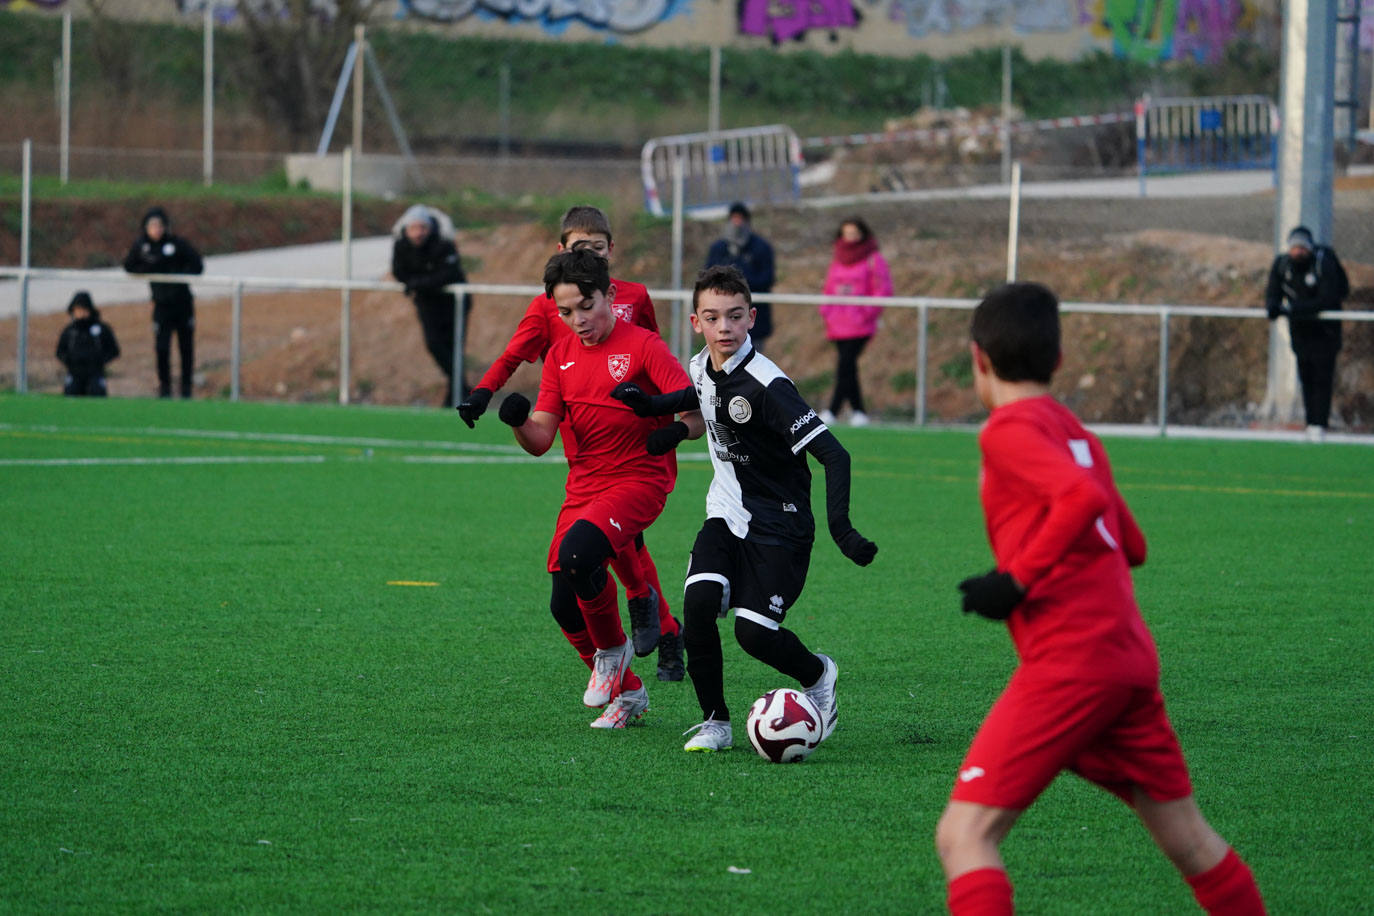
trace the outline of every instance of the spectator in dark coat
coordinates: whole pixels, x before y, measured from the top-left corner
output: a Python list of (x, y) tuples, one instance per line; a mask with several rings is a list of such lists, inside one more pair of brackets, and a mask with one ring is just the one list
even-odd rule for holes
[(1296, 226), (1288, 236), (1286, 252), (1276, 257), (1272, 265), (1265, 294), (1266, 311), (1271, 322), (1281, 315), (1288, 316), (1291, 346), (1296, 358), (1298, 375), (1302, 389), (1308, 437), (1316, 442), (1323, 439), (1328, 426), (1334, 381), (1335, 360), (1342, 344), (1341, 322), (1334, 320), (1319, 320), (1314, 317), (1318, 312), (1340, 310), (1349, 290), (1348, 278), (1333, 249), (1315, 243), (1308, 227)]
[(113, 328), (104, 323), (89, 294), (80, 290), (73, 297), (67, 308), (71, 321), (60, 334), (56, 350), (56, 358), (68, 369), (63, 391), (66, 396), (107, 396), (105, 366), (121, 354)]
[[(455, 241), (454, 227), (447, 215), (418, 203), (409, 208), (395, 226), (391, 276), (405, 286), (405, 292), (414, 302), (421, 325), (426, 347), (447, 378), (447, 389), (444, 407), (454, 407), (459, 399), (454, 397), (454, 348), (456, 296), (443, 290), (446, 285), (467, 282)], [(462, 311), (464, 340), (471, 306), (470, 298), (464, 294)], [(462, 399), (467, 397), (469, 389), (464, 379), (461, 383)]]
[[(743, 275), (752, 294), (771, 293), (775, 280), (775, 262), (773, 248), (767, 240), (753, 231), (750, 211), (743, 202), (735, 202), (730, 207), (724, 235), (713, 243), (708, 251), (705, 267), (721, 265), (736, 267)], [(756, 313), (755, 323), (749, 334), (753, 346), (762, 352), (764, 341), (772, 332), (771, 304), (755, 301), (753, 305)]]
[[(171, 337), (176, 335), (181, 364), (180, 393), (183, 398), (191, 398), (194, 372), (194, 300), (189, 286), (184, 282), (152, 282), (151, 287), (159, 397), (171, 397)], [(143, 217), (141, 234), (133, 244), (123, 262), (124, 270), (136, 274), (200, 274), (203, 270), (203, 260), (191, 243), (171, 232), (171, 222), (164, 208), (152, 207)]]

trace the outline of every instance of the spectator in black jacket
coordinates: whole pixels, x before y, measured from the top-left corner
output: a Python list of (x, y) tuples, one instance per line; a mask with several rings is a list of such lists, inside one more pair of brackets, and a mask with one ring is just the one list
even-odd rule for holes
[(113, 328), (104, 323), (89, 294), (85, 291), (78, 291), (73, 297), (67, 308), (71, 321), (60, 334), (55, 356), (68, 369), (63, 391), (66, 396), (108, 396), (104, 370), (106, 365), (121, 354)]
[[(189, 286), (183, 282), (152, 282), (150, 286), (152, 296), (159, 397), (171, 397), (171, 337), (175, 332), (181, 362), (180, 393), (183, 398), (191, 398), (194, 372), (194, 300)], [(154, 206), (143, 216), (141, 235), (134, 243), (122, 263), (126, 272), (138, 274), (199, 274), (204, 270), (201, 256), (189, 242), (171, 232), (171, 222), (164, 208)]]
[(1302, 389), (1308, 437), (1314, 441), (1322, 441), (1329, 423), (1336, 357), (1342, 345), (1341, 323), (1337, 320), (1319, 320), (1314, 317), (1318, 312), (1340, 310), (1349, 292), (1348, 278), (1333, 248), (1316, 244), (1308, 227), (1298, 225), (1288, 235), (1286, 253), (1278, 255), (1272, 264), (1265, 295), (1266, 311), (1271, 322), (1281, 315), (1288, 316), (1291, 346), (1296, 358), (1298, 375)]
[[(771, 293), (775, 280), (774, 252), (770, 243), (752, 230), (751, 212), (743, 202), (735, 202), (729, 207), (728, 220), (723, 236), (711, 245), (704, 266), (708, 268), (716, 265), (733, 266), (742, 273), (752, 294)], [(756, 313), (755, 323), (749, 333), (752, 345), (762, 353), (764, 340), (772, 334), (771, 304), (755, 301), (753, 305)]]
[[(454, 227), (447, 215), (426, 206), (417, 204), (409, 208), (395, 225), (391, 272), (392, 278), (405, 285), (405, 292), (414, 302), (422, 328), (425, 346), (448, 379), (444, 407), (451, 407), (468, 395), (469, 389), (465, 381), (461, 381), (461, 399), (454, 396), (454, 348), (456, 296), (443, 290), (446, 285), (466, 282), (455, 240)], [(470, 299), (465, 293), (462, 308), (464, 340), (471, 306)]]

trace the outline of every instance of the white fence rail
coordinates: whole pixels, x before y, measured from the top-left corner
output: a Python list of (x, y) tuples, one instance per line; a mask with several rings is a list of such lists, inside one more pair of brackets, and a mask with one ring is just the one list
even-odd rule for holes
[[(29, 284), (34, 281), (65, 281), (190, 282), (202, 287), (223, 287), (232, 300), (230, 400), (239, 400), (242, 359), (242, 307), (244, 291), (293, 290), (340, 290), (342, 301), (350, 291), (403, 291), (400, 283), (363, 280), (334, 280), (202, 275), (132, 275), (116, 270), (88, 270), (0, 267), (0, 278), (13, 278), (19, 285), (17, 392), (28, 392), (26, 359)], [(1060, 311), (1069, 313), (1157, 317), (1159, 325), (1157, 428), (1164, 436), (1168, 427), (1169, 363), (1169, 328), (1172, 317), (1267, 320), (1264, 309), (1170, 304), (1139, 304), (1063, 302)], [(843, 300), (919, 311), (915, 358), (916, 387), (913, 420), (919, 426), (927, 423), (928, 332), (931, 310), (971, 311), (979, 302), (974, 299), (910, 296), (888, 297), (848, 297)], [(650, 289), (653, 300), (673, 303), (671, 349), (684, 360), (694, 342), (685, 336), (685, 314), (691, 299), (691, 290)], [(529, 298), (544, 291), (539, 286), (467, 283), (448, 287), (461, 298), (463, 293), (509, 296)], [(755, 295), (755, 301), (780, 304), (819, 305), (839, 299), (811, 294), (772, 293)], [(455, 320), (454, 378), (463, 378), (464, 322)], [(1374, 311), (1321, 312), (1321, 317), (1357, 322), (1374, 321)], [(340, 378), (349, 378), (350, 354), (345, 343), (340, 352)], [(341, 327), (349, 321), (346, 307), (341, 303)], [(341, 385), (340, 402), (348, 403), (349, 394)]]

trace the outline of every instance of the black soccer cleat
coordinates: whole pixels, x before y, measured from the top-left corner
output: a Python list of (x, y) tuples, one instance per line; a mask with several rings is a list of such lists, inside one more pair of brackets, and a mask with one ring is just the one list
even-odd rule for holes
[(677, 620), (678, 628), (676, 633), (663, 633), (658, 640), (658, 659), (657, 678), (662, 681), (683, 681), (685, 673), (683, 639), (681, 622)]
[(652, 653), (659, 640), (661, 630), (658, 611), (659, 595), (651, 586), (648, 594), (640, 598), (629, 598), (627, 603), (632, 629), (632, 639), (636, 657), (644, 657)]

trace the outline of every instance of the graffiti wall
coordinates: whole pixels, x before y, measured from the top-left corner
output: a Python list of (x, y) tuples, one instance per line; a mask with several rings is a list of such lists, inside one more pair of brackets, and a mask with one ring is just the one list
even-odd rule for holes
[[(654, 46), (722, 44), (738, 48), (766, 45), (890, 54), (924, 53), (939, 57), (1002, 43), (1010, 33), (1028, 56), (1072, 58), (1095, 48), (1143, 62), (1178, 59), (1217, 61), (1229, 43), (1266, 29), (1271, 36), (1276, 31), (1281, 0), (381, 0), (381, 16), (395, 21), (443, 29), (449, 33), (537, 39), (607, 40)], [(162, 19), (200, 17), (208, 5), (224, 23), (239, 15), (239, 0), (122, 0), (121, 10), (128, 16)], [(54, 12), (68, 8), (82, 16), (82, 0), (0, 0), (0, 10)], [(1361, 0), (1360, 48), (1374, 49), (1374, 0)], [(334, 0), (306, 0), (326, 17), (336, 8)], [(268, 8), (283, 0), (249, 0), (250, 4)]]

